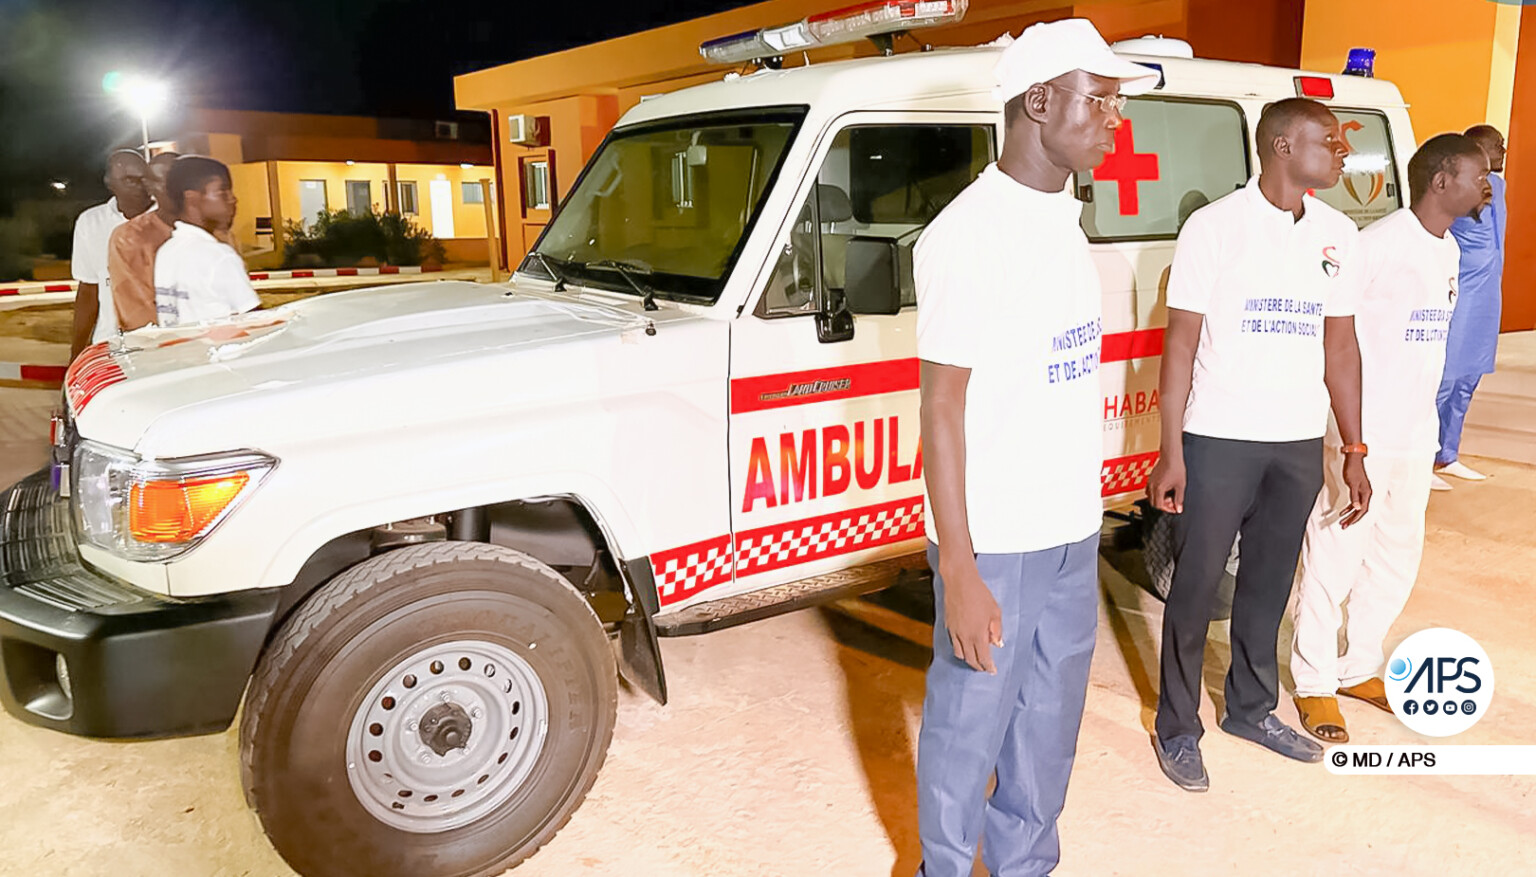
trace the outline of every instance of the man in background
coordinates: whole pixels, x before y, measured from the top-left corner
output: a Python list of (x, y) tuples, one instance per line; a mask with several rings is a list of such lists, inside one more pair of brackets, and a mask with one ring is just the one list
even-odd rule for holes
[(173, 152), (161, 152), (149, 161), (145, 184), (155, 203), (155, 208), (123, 223), (112, 232), (109, 243), (107, 264), (117, 324), (122, 331), (129, 331), (157, 322), (154, 278), (155, 253), (171, 238), (176, 219), (166, 191), (166, 181), (171, 168), (180, 155)]
[[(1443, 373), (1447, 330), (1455, 307), (1459, 257), (1456, 241), (1447, 231), (1455, 220), (1478, 211), (1490, 197), (1488, 159), (1475, 142), (1460, 134), (1442, 134), (1424, 143), (1408, 161), (1407, 174), (1412, 203), (1362, 230), (1356, 259), (1361, 293), (1356, 322), (1362, 365), (1362, 435), (1371, 452), (1364, 462), (1373, 487), (1372, 516), (1361, 525), (1345, 529), (1339, 526), (1340, 509), (1349, 507), (1349, 492), (1342, 479), (1342, 441), (1335, 423), (1330, 422), (1325, 444), (1324, 485), (1307, 525), (1296, 605), (1291, 669), (1298, 712), (1307, 731), (1327, 743), (1348, 743), (1349, 737), (1336, 695), (1350, 696), (1390, 712), (1381, 672), (1384, 639), (1411, 594), (1422, 554), (1431, 474), (1424, 471), (1439, 447), (1435, 396)], [(1340, 656), (1340, 627), (1347, 630), (1347, 649)]]
[(156, 254), (154, 268), (157, 322), (166, 327), (217, 320), (256, 309), (261, 302), (251, 285), (242, 258), (218, 237), (229, 233), (237, 207), (228, 168), (221, 162), (201, 156), (183, 156), (174, 163), (167, 177), (167, 200), (178, 219), (171, 237)]
[(1445, 366), (1437, 397), (1440, 449), (1435, 461), (1434, 490), (1450, 490), (1451, 485), (1438, 476), (1449, 475), (1470, 481), (1484, 480), (1486, 476), (1459, 461), (1459, 446), (1466, 413), (1481, 376), (1494, 372), (1501, 313), (1501, 288), (1507, 216), (1503, 172), (1506, 147), (1502, 134), (1491, 125), (1475, 125), (1464, 133), (1488, 155), (1490, 170), (1491, 204), (1476, 215), (1459, 218), (1450, 229), (1461, 251), (1457, 302), (1450, 327)]
[(150, 206), (150, 195), (145, 185), (147, 166), (143, 157), (133, 150), (117, 150), (109, 157), (104, 181), (112, 196), (107, 202), (85, 210), (76, 220), (71, 259), (71, 272), (78, 285), (74, 309), (71, 355), (72, 359), (90, 344), (104, 341), (117, 332), (117, 321), (108, 271), (108, 247), (111, 233), (121, 224), (144, 213)]

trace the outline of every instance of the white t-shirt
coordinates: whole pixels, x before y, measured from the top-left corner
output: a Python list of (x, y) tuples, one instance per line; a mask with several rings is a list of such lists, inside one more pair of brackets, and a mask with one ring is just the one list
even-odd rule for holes
[[(1101, 527), (1102, 403), (1098, 373), (1102, 319), (1100, 282), (1079, 223), (1082, 205), (1067, 192), (1045, 193), (1025, 186), (991, 165), (935, 218), (918, 241), (915, 252), (918, 357), (929, 362), (971, 369), (965, 406), (966, 504), (973, 549), (979, 553), (1017, 553), (1040, 550), (1080, 541)], [(938, 541), (930, 500), (928, 507), (928, 538)]]
[(1299, 220), (1267, 201), (1254, 177), (1246, 186), (1192, 213), (1178, 236), (1167, 292), (1167, 306), (1204, 315), (1194, 364), (1192, 386), (1184, 417), (1184, 431), (1206, 437), (1269, 442), (1296, 441), (1323, 437), (1328, 420), (1329, 397), (1324, 380), (1324, 318), (1354, 315), (1358, 297), (1358, 267), (1354, 261), (1358, 230), (1352, 219), (1312, 196), (1303, 196), (1304, 216)]
[[(1444, 367), (1448, 328), (1455, 302), (1460, 257), (1459, 248), (1452, 234), (1436, 237), (1428, 232), (1411, 209), (1402, 208), (1367, 227), (1360, 235), (1357, 256), (1362, 291), (1355, 322), (1362, 363), (1362, 435), (1373, 455), (1428, 458), (1439, 449), (1439, 421), (1435, 402)], [(1336, 447), (1341, 443), (1335, 426), (1329, 426), (1328, 442)]]
[(166, 327), (217, 320), (254, 309), (261, 303), (251, 284), (242, 259), (232, 248), (198, 226), (177, 221), (170, 239), (156, 252), (155, 265), (156, 305), (159, 325)]
[(81, 283), (98, 284), (98, 316), (92, 335), (92, 343), (100, 342), (116, 335), (118, 328), (115, 306), (112, 298), (107, 264), (109, 239), (113, 230), (128, 220), (118, 208), (115, 196), (106, 202), (87, 209), (78, 216), (74, 227), (71, 266), (72, 278)]

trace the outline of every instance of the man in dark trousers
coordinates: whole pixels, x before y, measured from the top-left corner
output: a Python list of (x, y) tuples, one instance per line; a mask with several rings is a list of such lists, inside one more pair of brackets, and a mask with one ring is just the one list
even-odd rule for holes
[(1241, 557), (1231, 615), (1231, 665), (1225, 683), (1223, 730), (1300, 761), (1319, 761), (1323, 749), (1272, 714), (1278, 700), (1277, 632), (1290, 595), (1305, 526), (1323, 482), (1323, 440), (1331, 401), (1341, 440), (1342, 476), (1349, 501), (1340, 523), (1349, 527), (1368, 511), (1370, 496), (1360, 425), (1360, 356), (1353, 322), (1358, 295), (1353, 258), (1358, 232), (1353, 220), (1307, 193), (1336, 184), (1347, 152), (1336, 117), (1318, 102), (1293, 97), (1266, 107), (1256, 128), (1261, 174), (1244, 187), (1195, 212), (1180, 232), (1167, 290), (1168, 318), (1160, 380), (1164, 416), (1160, 458), (1148, 480), (1148, 497), (1155, 507), (1174, 515), (1175, 570), (1164, 616), (1155, 748), (1164, 774), (1187, 791), (1205, 791), (1210, 785), (1198, 744), (1203, 728), (1198, 714), (1206, 639), (1218, 584), (1238, 533)]
[[(1003, 53), (995, 70), (1007, 128), (1002, 156), (935, 218), (916, 246), (917, 348), (921, 363), (921, 423), (927, 454), (928, 558), (935, 575), (936, 623), (916, 765), (924, 877), (969, 877), (980, 839), (989, 874), (1002, 877), (1049, 874), (1060, 858), (1056, 822), (1064, 803), (1084, 702), (1097, 621), (1097, 541), (1101, 524), (1102, 400), (1097, 372), (1102, 320), (1100, 283), (1080, 223), (1081, 206), (1067, 186), (1074, 172), (1092, 170), (1112, 148), (1125, 97), (1156, 85), (1157, 72), (1117, 57), (1087, 20), (1075, 19), (1031, 26)], [(1048, 467), (1029, 467), (1027, 459), (1051, 460)]]

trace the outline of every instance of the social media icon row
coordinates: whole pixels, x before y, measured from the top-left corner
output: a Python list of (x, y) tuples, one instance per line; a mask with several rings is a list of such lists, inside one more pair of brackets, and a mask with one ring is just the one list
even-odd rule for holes
[(1466, 715), (1471, 715), (1477, 711), (1477, 705), (1472, 699), (1464, 700), (1459, 704), (1453, 700), (1447, 700), (1442, 703), (1432, 700), (1425, 700), (1421, 702), (1415, 699), (1408, 699), (1403, 702), (1402, 711), (1408, 715), (1416, 715), (1422, 710), (1425, 715), (1433, 715), (1440, 713), (1449, 716), (1457, 714), (1458, 710)]

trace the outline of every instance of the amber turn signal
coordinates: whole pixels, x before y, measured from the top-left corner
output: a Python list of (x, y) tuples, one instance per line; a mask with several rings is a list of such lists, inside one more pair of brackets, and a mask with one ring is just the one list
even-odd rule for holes
[(218, 475), (148, 481), (132, 484), (129, 498), (129, 530), (135, 540), (151, 543), (181, 543), (193, 539), (215, 520), (243, 490), (252, 479), (246, 471)]

